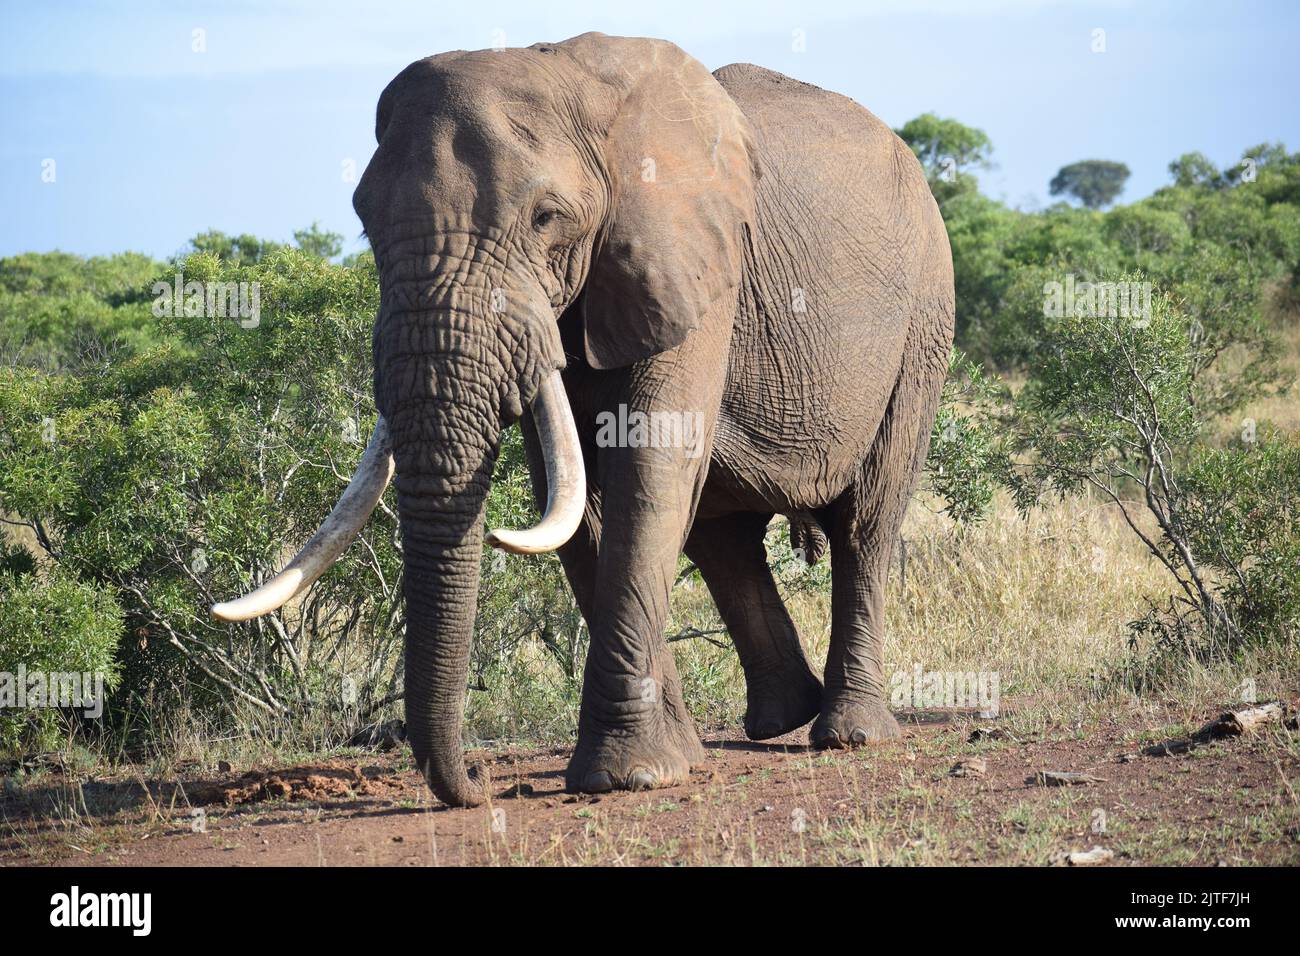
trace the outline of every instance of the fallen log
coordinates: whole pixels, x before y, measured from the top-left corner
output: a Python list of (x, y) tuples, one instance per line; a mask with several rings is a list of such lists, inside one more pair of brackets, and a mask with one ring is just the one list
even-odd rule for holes
[(1148, 747), (1142, 753), (1151, 756), (1159, 756), (1181, 754), (1215, 741), (1254, 734), (1267, 725), (1287, 719), (1287, 706), (1278, 699), (1261, 704), (1224, 712), (1203, 726), (1188, 738), (1177, 738)]

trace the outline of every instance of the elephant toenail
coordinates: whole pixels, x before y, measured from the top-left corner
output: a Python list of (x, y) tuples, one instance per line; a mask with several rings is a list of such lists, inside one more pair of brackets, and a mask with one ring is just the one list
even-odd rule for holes
[(629, 779), (629, 790), (636, 791), (652, 789), (655, 785), (656, 781), (655, 775), (648, 771), (643, 769), (633, 771)]
[(866, 733), (862, 728), (856, 727), (852, 730), (850, 737), (851, 742), (858, 745), (865, 744), (868, 738)]
[(842, 749), (843, 743), (837, 731), (833, 729), (827, 729), (824, 735), (814, 742), (820, 749)]
[(613, 781), (611, 776), (606, 770), (591, 772), (584, 780), (581, 789), (587, 793), (606, 793), (613, 789)]

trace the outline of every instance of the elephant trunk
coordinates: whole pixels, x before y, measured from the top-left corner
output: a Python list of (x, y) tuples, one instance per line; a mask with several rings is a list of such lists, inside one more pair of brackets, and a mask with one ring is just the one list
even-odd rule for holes
[(388, 341), (408, 341), (411, 327), (391, 320), (377, 341), (377, 396), (390, 428), (396, 464), (395, 486), (403, 546), (406, 617), (405, 660), (405, 704), (408, 739), (418, 766), (436, 795), (447, 804), (470, 807), (483, 801), (482, 787), (467, 775), (462, 754), (462, 726), (481, 561), (485, 507), (501, 429), (496, 382), (488, 380), (475, 343), (423, 355), (386, 349)]
[(546, 466), (548, 498), (542, 520), (532, 529), (493, 531), (488, 540), (497, 547), (527, 555), (552, 550), (567, 542), (581, 520), (585, 503), (585, 472), (576, 429), (560, 375), (550, 354), (514, 353), (498, 367), (482, 333), (483, 318), (449, 306), (409, 308), (409, 294), (399, 306), (381, 307), (375, 330), (376, 402), (381, 413), (374, 436), (346, 492), (328, 519), (289, 566), (248, 596), (213, 606), (212, 615), (224, 621), (246, 620), (274, 610), (300, 593), (333, 562), (360, 529), (394, 474), (404, 553), (404, 594), (407, 612), (405, 651), (405, 697), (409, 740), (417, 763), (433, 791), (446, 803), (470, 807), (483, 800), (482, 786), (465, 771), (461, 734), (478, 587), (486, 502), (508, 397), (530, 400)]
[(453, 498), (434, 503), (407, 495), (398, 495), (405, 560), (404, 588), (407, 613), (405, 648), (405, 707), (408, 739), (417, 765), (435, 794), (448, 805), (475, 806), (483, 801), (482, 786), (467, 774), (462, 751), (462, 727), (479, 577), (486, 484), (476, 485)]
[[(499, 442), (499, 414), (496, 408), (472, 399), (483, 392), (465, 385), (482, 367), (448, 368), (456, 361), (440, 357), (432, 380), (457, 383), (450, 389), (459, 397), (396, 403), (391, 417), (397, 466), (398, 511), (402, 530), (405, 568), (404, 589), (407, 612), (405, 655), (405, 694), (408, 738), (418, 765), (436, 795), (449, 805), (474, 806), (483, 800), (482, 785), (467, 774), (462, 756), (461, 731), (479, 579), (486, 499)], [(521, 554), (554, 550), (570, 538), (581, 519), (585, 503), (585, 473), (575, 424), (558, 371), (551, 371), (541, 381), (532, 408), (545, 460), (549, 493), (544, 515), (536, 527), (518, 531), (496, 530), (489, 536), (495, 545)], [(414, 427), (434, 439), (412, 443), (408, 436)]]

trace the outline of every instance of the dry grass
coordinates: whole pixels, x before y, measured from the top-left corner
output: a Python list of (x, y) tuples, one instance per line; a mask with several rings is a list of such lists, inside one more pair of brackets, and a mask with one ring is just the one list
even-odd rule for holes
[[(1078, 497), (1048, 504), (1023, 517), (1000, 495), (987, 519), (977, 525), (960, 528), (921, 501), (914, 502), (905, 525), (906, 572), (896, 554), (887, 586), (886, 677), (898, 671), (997, 672), (1003, 698), (1034, 699), (1036, 708), (1087, 715), (1134, 696), (1125, 676), (1146, 649), (1131, 646), (1127, 623), (1142, 616), (1152, 602), (1164, 604), (1176, 588), (1167, 571), (1149, 555), (1112, 505)], [(539, 644), (525, 643), (486, 693), (472, 694), (466, 734), (472, 739), (567, 742), (576, 719), (578, 685), (567, 680)], [(1175, 658), (1165, 661), (1148, 693), (1188, 713), (1238, 699), (1248, 679), (1261, 697), (1286, 693), (1300, 674), (1295, 650), (1262, 648), (1229, 663), (1206, 665)], [(745, 680), (729, 637), (720, 632), (673, 643), (689, 706), (701, 730), (736, 730), (745, 708)], [(769, 533), (769, 552), (778, 566), (786, 601), (816, 672), (823, 668), (830, 639), (830, 590), (827, 564), (808, 570), (788, 557), (784, 523), (776, 522)], [(682, 584), (675, 590), (669, 633), (717, 630), (723, 626), (705, 586)]]
[[(1281, 430), (1292, 433), (1300, 432), (1300, 399), (1293, 384), (1289, 389), (1251, 404), (1244, 409), (1242, 417), (1251, 417), (1258, 423), (1267, 423)], [(1281, 349), (1284, 356), (1282, 367), (1292, 382), (1300, 377), (1300, 315), (1292, 317), (1287, 323), (1279, 325), (1278, 333), (1281, 340)]]
[[(1281, 357), (1280, 364), (1285, 387), (1276, 393), (1250, 403), (1236, 413), (1222, 416), (1212, 429), (1214, 443), (1224, 447), (1240, 442), (1246, 420), (1254, 421), (1256, 432), (1270, 427), (1292, 434), (1300, 433), (1300, 396), (1295, 383), (1300, 380), (1300, 306), (1287, 305), (1279, 295), (1271, 307), (1270, 322), (1278, 337)], [(1238, 351), (1221, 358), (1222, 369), (1230, 373), (1239, 371), (1243, 355)]]
[[(925, 671), (998, 672), (1003, 695), (1045, 697), (1096, 696), (1103, 688), (1091, 679), (1121, 666), (1130, 654), (1126, 623), (1144, 613), (1149, 598), (1162, 602), (1174, 586), (1166, 571), (1148, 555), (1112, 507), (1077, 498), (1041, 508), (1022, 518), (1005, 498), (1000, 496), (986, 521), (963, 529), (917, 501), (905, 523), (906, 571), (897, 554), (891, 571), (887, 596), (886, 675), (920, 665)], [(679, 644), (677, 657), (695, 714), (708, 727), (733, 726), (743, 711), (744, 683), (734, 653), (696, 640)], [(787, 602), (815, 669), (823, 667), (830, 638), (830, 590), (818, 587), (789, 594)], [(706, 592), (680, 590), (674, 603), (674, 627), (712, 628), (720, 624)], [(768, 544), (775, 551), (785, 530), (775, 527)], [(787, 589), (798, 589), (796, 577), (786, 573)]]
[(1080, 679), (1127, 653), (1126, 623), (1143, 612), (1148, 598), (1161, 599), (1172, 587), (1165, 571), (1147, 554), (1113, 509), (1082, 499), (1071, 499), (1021, 517), (1001, 498), (988, 519), (975, 527), (958, 529), (941, 516), (918, 506), (913, 509), (903, 536), (909, 543), (908, 575), (903, 588), (892, 588), (888, 601), (887, 667), (918, 663), (935, 670), (996, 670), (1002, 674), (1004, 692), (1036, 694), (1078, 686)]

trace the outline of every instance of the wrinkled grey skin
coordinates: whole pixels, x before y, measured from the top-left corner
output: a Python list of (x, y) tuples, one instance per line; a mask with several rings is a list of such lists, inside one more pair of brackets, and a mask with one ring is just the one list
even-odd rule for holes
[[(884, 702), (882, 598), (890, 553), (926, 450), (953, 335), (953, 281), (947, 236), (918, 162), (885, 125), (850, 100), (751, 65), (728, 65), (713, 75), (670, 43), (589, 34), (527, 49), (448, 53), (411, 64), (383, 91), (376, 116), (378, 148), (353, 197), (376, 254), (383, 296), (374, 332), (375, 395), (393, 435), (407, 602), (406, 709), (413, 753), (436, 795), (450, 804), (473, 805), (482, 799), (481, 783), (465, 770), (460, 732), (482, 543), (485, 498), (503, 427), (521, 420), (538, 498), (545, 501), (545, 472), (527, 408), (545, 374), (560, 367), (582, 441), (589, 488), (585, 521), (559, 555), (591, 634), (576, 749), (566, 774), (569, 788), (590, 792), (680, 784), (703, 756), (663, 634), (678, 554), (683, 550), (700, 568), (735, 642), (749, 687), (745, 731), (756, 740), (780, 735), (814, 719), (812, 743), (835, 748), (898, 735)], [(797, 516), (796, 533), (810, 548), (830, 542), (833, 584), (831, 647), (822, 683), (812, 672), (766, 565), (763, 529), (775, 513)], [(703, 422), (703, 455), (682, 447), (596, 447), (598, 412), (628, 410), (692, 412)]]

